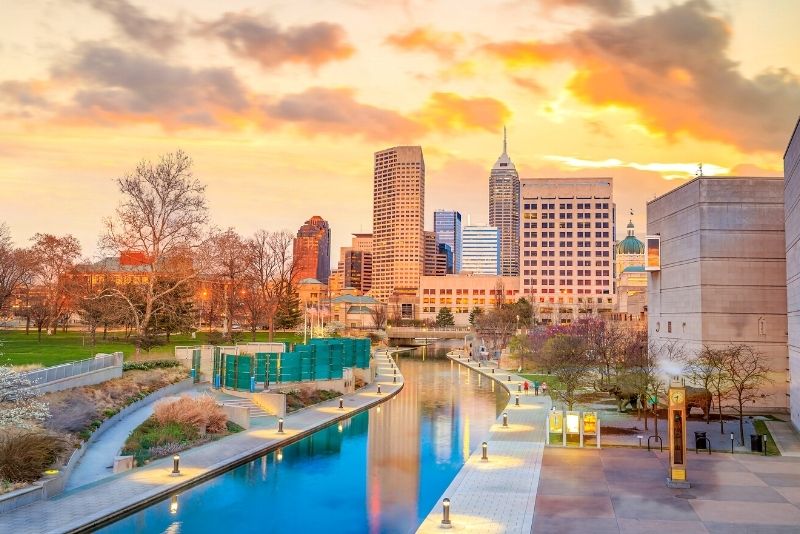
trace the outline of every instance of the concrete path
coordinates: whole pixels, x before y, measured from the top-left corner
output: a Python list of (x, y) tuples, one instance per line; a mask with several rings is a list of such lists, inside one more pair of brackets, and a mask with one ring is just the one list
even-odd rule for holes
[[(545, 443), (546, 418), (551, 405), (550, 396), (517, 393), (518, 387), (525, 380), (515, 374), (496, 369), (492, 374), (493, 364), (482, 363), (480, 368), (476, 362), (447, 355), (458, 363), (497, 381), (512, 393), (505, 411), (508, 415), (508, 428), (502, 425), (502, 413), (492, 428), (488, 440), (488, 461), (483, 461), (481, 449), (473, 453), (416, 532), (423, 533), (441, 532), (442, 499), (450, 498), (452, 531), (470, 531), (484, 533), (531, 533), (542, 456)], [(515, 406), (515, 398), (519, 394), (520, 406)]]
[(596, 534), (689, 533), (740, 534), (797, 534), (800, 530), (800, 459), (724, 453), (688, 455), (687, 477), (692, 486), (688, 489), (670, 489), (665, 486), (669, 453), (629, 449), (570, 449), (552, 447), (545, 449), (535, 506), (536, 512), (532, 533), (539, 534), (590, 532)]
[[(355, 393), (344, 396), (344, 409), (338, 409), (338, 398), (305, 409), (285, 417), (284, 434), (279, 434), (276, 428), (254, 428), (181, 453), (180, 468), (181, 476), (171, 477), (172, 458), (165, 458), (125, 473), (115, 475), (66, 493), (54, 499), (38, 502), (0, 516), (0, 532), (19, 534), (32, 534), (69, 532), (79, 529), (92, 530), (104, 519), (121, 515), (139, 504), (158, 501), (191, 484), (211, 478), (225, 471), (235, 464), (243, 462), (301, 438), (330, 423), (350, 417), (355, 413), (380, 403), (395, 395), (403, 386), (403, 378), (399, 371), (394, 382), (394, 361), (382, 351), (374, 356), (378, 372), (377, 380)], [(376, 393), (379, 386), (383, 392)]]
[[(127, 415), (107, 430), (88, 446), (83, 456), (73, 470), (68, 480), (65, 490), (69, 491), (113, 475), (113, 465), (114, 459), (118, 454), (131, 432), (152, 415), (155, 404), (163, 399), (142, 407)], [(189, 395), (198, 395), (203, 392), (198, 389), (182, 393)], [(177, 398), (177, 396), (164, 398), (166, 399)]]
[(765, 421), (766, 426), (773, 438), (778, 449), (782, 456), (796, 457), (800, 457), (800, 435), (790, 422), (778, 421)]

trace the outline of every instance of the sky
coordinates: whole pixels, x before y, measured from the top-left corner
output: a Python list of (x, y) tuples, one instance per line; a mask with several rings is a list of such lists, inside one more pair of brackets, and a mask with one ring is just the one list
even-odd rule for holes
[(701, 162), (706, 175), (782, 176), (782, 157), (800, 111), (799, 2), (795, 0), (502, 0), (479, 2), (460, 0), (295, 0), (289, 1), (213, 0), (28, 0), (5, 5), (0, 27), (0, 220), (5, 221), (18, 245), (25, 245), (35, 232), (76, 235), (87, 258), (97, 254), (103, 219), (112, 216), (120, 198), (114, 181), (142, 161), (182, 148), (194, 159), (194, 175), (206, 184), (212, 224), (248, 235), (259, 229), (295, 231), (311, 215), (320, 215), (332, 225), (334, 263), (352, 233), (371, 230), (373, 152), (396, 145), (422, 145), (426, 164), (426, 227), (431, 229), (433, 209), (458, 209), (475, 224), (488, 221), (488, 172), (501, 151), (503, 126), (507, 126), (509, 153), (522, 177), (612, 176), (620, 240), (631, 209), (638, 236), (645, 235), (646, 202), (692, 178)]

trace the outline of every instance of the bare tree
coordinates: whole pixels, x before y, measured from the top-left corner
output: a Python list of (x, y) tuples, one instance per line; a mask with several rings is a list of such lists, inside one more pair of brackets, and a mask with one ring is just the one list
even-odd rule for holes
[(212, 272), (220, 282), (225, 291), (225, 325), (224, 332), (230, 338), (234, 323), (241, 307), (245, 281), (248, 276), (249, 267), (251, 263), (249, 256), (252, 250), (239, 235), (230, 227), (225, 231), (215, 233), (207, 243), (210, 250), (209, 256), (213, 258)]
[(14, 247), (10, 235), (9, 229), (5, 223), (0, 223), (0, 311), (4, 309), (16, 291), (23, 286), (31, 278), (33, 264), (30, 252), (24, 249)]
[(543, 349), (544, 357), (544, 363), (549, 372), (557, 379), (550, 388), (551, 394), (567, 405), (568, 410), (572, 410), (578, 399), (578, 395), (581, 389), (591, 384), (594, 373), (593, 368), (593, 363), (587, 354), (585, 340), (578, 336), (562, 334), (558, 334), (548, 339)]
[(769, 368), (765, 365), (764, 356), (749, 345), (734, 345), (725, 350), (723, 362), (724, 370), (728, 377), (730, 388), (730, 396), (735, 403), (739, 422), (740, 443), (744, 443), (743, 409), (746, 403), (753, 402), (765, 396), (760, 392), (763, 385), (772, 381), (769, 377)]
[(716, 399), (721, 433), (724, 433), (724, 424), (722, 412), (723, 401), (727, 399), (731, 388), (731, 379), (725, 362), (727, 357), (725, 350), (708, 346), (704, 346), (700, 352), (687, 363), (690, 378), (696, 383), (702, 384), (705, 388), (709, 390)]
[(506, 347), (516, 330), (517, 325), (516, 316), (513, 309), (509, 307), (499, 307), (491, 310), (477, 316), (474, 327), (477, 333), (480, 337), (489, 339), (491, 345), (494, 351), (500, 350)]
[(205, 188), (192, 174), (190, 157), (180, 150), (161, 157), (156, 164), (143, 160), (133, 172), (116, 180), (123, 198), (117, 210), (116, 220), (108, 219), (102, 245), (115, 254), (133, 251), (141, 255), (141, 261), (147, 273), (146, 280), (139, 289), (143, 305), (139, 306), (136, 300), (118, 288), (112, 291), (125, 301), (130, 309), (137, 338), (146, 335), (159, 302), (196, 277), (204, 268), (198, 263), (202, 257), (194, 253), (199, 245), (207, 219)]
[(243, 317), (247, 326), (251, 333), (251, 337), (252, 341), (256, 341), (256, 333), (258, 329), (266, 320), (266, 304), (261, 290), (259, 286), (255, 281), (248, 277), (245, 281), (240, 292), (240, 299), (243, 309)]
[(44, 299), (43, 304), (48, 308), (46, 330), (48, 335), (53, 334), (58, 321), (66, 310), (68, 303), (68, 276), (74, 268), (75, 262), (80, 255), (80, 245), (76, 238), (70, 235), (59, 237), (49, 234), (38, 233), (31, 239), (34, 243), (31, 249), (31, 254), (35, 276), (35, 283), (41, 288)]
[(387, 306), (382, 305), (377, 305), (370, 308), (370, 313), (373, 324), (376, 330), (382, 330), (386, 327), (388, 319), (388, 311)]
[(265, 316), (269, 330), (269, 341), (273, 340), (275, 325), (275, 317), (282, 300), (290, 297), (296, 269), (296, 263), (292, 255), (293, 236), (287, 231), (271, 232), (260, 230), (247, 242), (250, 249), (248, 256), (250, 261), (249, 270), (249, 277), (258, 288), (262, 295)]

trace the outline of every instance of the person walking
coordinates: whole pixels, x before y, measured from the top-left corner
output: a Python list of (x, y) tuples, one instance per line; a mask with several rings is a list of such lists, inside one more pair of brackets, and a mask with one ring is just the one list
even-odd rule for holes
[(548, 387), (547, 383), (545, 382), (543, 382), (542, 385), (542, 389), (543, 395), (547, 395)]
[(529, 384), (527, 380), (525, 380), (523, 386), (524, 392), (527, 397), (529, 389)]
[(538, 381), (534, 381), (534, 384), (533, 384), (535, 396), (537, 396), (539, 395), (539, 391), (540, 385)]

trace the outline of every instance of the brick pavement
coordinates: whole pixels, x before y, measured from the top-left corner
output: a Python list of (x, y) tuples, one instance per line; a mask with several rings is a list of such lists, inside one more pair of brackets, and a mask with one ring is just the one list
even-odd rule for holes
[[(173, 492), (226, 471), (232, 466), (261, 455), (306, 435), (321, 427), (384, 401), (399, 392), (403, 385), (403, 378), (398, 370), (397, 383), (393, 382), (392, 370), (394, 363), (383, 350), (374, 355), (378, 373), (377, 380), (353, 394), (345, 395), (345, 410), (338, 410), (338, 398), (285, 416), (285, 435), (278, 434), (276, 428), (255, 428), (181, 453), (181, 477), (171, 477), (172, 458), (157, 460), (144, 467), (116, 475), (63, 494), (53, 499), (38, 502), (0, 515), (0, 532), (19, 534), (35, 534), (67, 532), (85, 529), (90, 530), (97, 522), (147, 502), (160, 500)], [(383, 392), (379, 395), (377, 390), (379, 383)]]
[(482, 452), (479, 448), (469, 458), (418, 530), (419, 533), (440, 532), (442, 513), (442, 499), (446, 497), (451, 501), (452, 531), (471, 531), (485, 533), (531, 532), (534, 508), (545, 439), (545, 424), (551, 397), (520, 394), (520, 407), (514, 406), (518, 387), (524, 380), (516, 374), (498, 370), (493, 374), (487, 363), (478, 368), (479, 363), (447, 355), (453, 360), (498, 381), (511, 393), (509, 403), (504, 410), (509, 418), (507, 429), (502, 426), (502, 414), (492, 427), (488, 440), (488, 461), (481, 461)]

